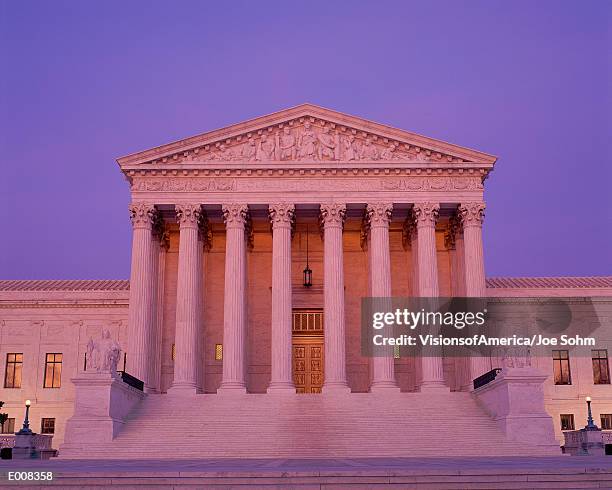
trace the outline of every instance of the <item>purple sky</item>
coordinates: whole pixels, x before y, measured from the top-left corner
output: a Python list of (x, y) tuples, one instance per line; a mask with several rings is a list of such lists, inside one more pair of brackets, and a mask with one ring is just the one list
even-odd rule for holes
[(0, 279), (129, 278), (131, 231), (127, 210), (128, 188), (114, 161), (116, 157), (302, 103), (310, 102), (497, 155), (500, 159), (486, 184), (485, 256), (488, 275), (612, 275), (612, 107), (611, 32), (612, 2), (602, 1), (362, 2), (187, 2), (69, 2), (0, 0), (0, 149), (2, 154), (0, 184)]

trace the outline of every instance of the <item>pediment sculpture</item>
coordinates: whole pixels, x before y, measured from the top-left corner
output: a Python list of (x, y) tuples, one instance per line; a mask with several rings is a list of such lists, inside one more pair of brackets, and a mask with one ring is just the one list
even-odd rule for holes
[(242, 161), (260, 162), (275, 161), (394, 161), (398, 160), (422, 162), (463, 162), (460, 158), (360, 131), (321, 121), (311, 122), (307, 120), (302, 123), (273, 127), (206, 145), (193, 155), (191, 160), (200, 162), (215, 161), (219, 162)]
[(87, 345), (86, 372), (111, 373), (112, 376), (118, 377), (117, 370), (121, 349), (119, 343), (112, 338), (109, 330), (103, 330), (101, 338), (96, 340), (90, 337)]

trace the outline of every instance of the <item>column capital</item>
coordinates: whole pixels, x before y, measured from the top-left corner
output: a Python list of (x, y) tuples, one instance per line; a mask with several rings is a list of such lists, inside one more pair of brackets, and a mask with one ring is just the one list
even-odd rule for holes
[(431, 202), (422, 202), (418, 203), (414, 203), (412, 211), (417, 228), (426, 227), (434, 227), (438, 218), (440, 208), (439, 203)]
[(393, 208), (393, 204), (388, 202), (378, 202), (376, 203), (368, 203), (366, 207), (366, 220), (370, 228), (371, 227), (388, 227), (390, 222)]
[(201, 204), (176, 204), (175, 209), (177, 221), (181, 228), (198, 228), (200, 223), (202, 213)]
[(223, 218), (227, 228), (245, 228), (248, 218), (249, 210), (248, 205), (244, 204), (232, 203), (227, 204), (223, 204), (222, 207)]
[(269, 218), (273, 228), (284, 228), (282, 227), (292, 228), (295, 218), (295, 206), (291, 203), (275, 203), (269, 205)]
[(153, 224), (157, 217), (157, 210), (153, 204), (141, 202), (132, 202), (128, 207), (133, 228), (141, 228), (152, 229)]
[(346, 205), (343, 203), (324, 203), (320, 205), (320, 212), (319, 219), (320, 223), (323, 228), (330, 226), (338, 227), (342, 228), (346, 217)]
[(463, 227), (470, 227), (474, 226), (481, 227), (483, 223), (485, 214), (485, 202), (467, 202), (460, 204), (458, 211)]

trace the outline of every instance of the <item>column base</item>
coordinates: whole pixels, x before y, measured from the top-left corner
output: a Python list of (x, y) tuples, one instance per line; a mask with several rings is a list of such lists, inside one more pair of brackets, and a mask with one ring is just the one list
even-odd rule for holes
[(246, 386), (244, 384), (236, 382), (228, 382), (226, 383), (222, 383), (217, 390), (217, 394), (227, 394), (231, 395), (238, 394), (247, 394)]
[(267, 392), (269, 394), (295, 394), (296, 392), (295, 386), (292, 383), (274, 382), (269, 385)]
[(193, 395), (200, 394), (199, 389), (194, 385), (188, 384), (182, 385), (184, 384), (177, 384), (172, 386), (168, 389), (167, 393), (170, 395), (188, 396)]
[(324, 383), (322, 390), (322, 394), (347, 394), (351, 393), (351, 390), (347, 383), (339, 382), (333, 383)]
[(443, 393), (450, 393), (450, 388), (442, 382), (424, 382), (419, 387), (419, 392), (426, 392), (430, 393), (434, 392)]
[(381, 381), (377, 382), (374, 382), (371, 386), (369, 391), (372, 393), (377, 393), (381, 392), (390, 393), (399, 393), (400, 389), (396, 382), (390, 381)]

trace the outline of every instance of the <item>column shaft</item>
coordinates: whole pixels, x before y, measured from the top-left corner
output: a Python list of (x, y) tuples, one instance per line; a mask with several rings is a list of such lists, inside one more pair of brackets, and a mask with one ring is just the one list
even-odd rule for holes
[(245, 227), (248, 211), (247, 205), (241, 204), (223, 205), (223, 213), (226, 226), (225, 286), (224, 314), (223, 353), (223, 377), (219, 392), (240, 393), (246, 393), (245, 365), (246, 322), (246, 254)]
[[(413, 208), (414, 218), (417, 225), (419, 296), (423, 298), (437, 298), (439, 294), (436, 238), (435, 227), (439, 211), (439, 203), (415, 203)], [(420, 387), (421, 391), (436, 390), (448, 390), (444, 383), (443, 360), (438, 349), (424, 348), (422, 352), (422, 377)], [(431, 301), (432, 308), (437, 306), (437, 301)], [(429, 332), (436, 335), (437, 331)]]
[(176, 309), (175, 358), (174, 367), (174, 380), (171, 391), (186, 391), (195, 393), (198, 385), (198, 368), (200, 348), (200, 327), (199, 322), (201, 261), (199, 257), (202, 251), (199, 245), (198, 234), (198, 224), (201, 213), (199, 205), (176, 205), (176, 212), (180, 227)]
[(272, 272), (272, 304), (271, 327), (271, 381), (267, 392), (288, 393), (295, 393), (295, 387), (292, 374), (292, 297), (291, 274), (291, 234), (295, 208), (293, 204), (280, 203), (268, 206), (273, 231)]
[[(482, 224), (484, 220), (484, 214), (485, 206), (483, 202), (470, 202), (459, 205), (459, 215), (462, 221), (463, 229), (465, 288), (466, 297), (485, 297), (486, 289), (482, 237)], [(492, 369), (489, 357), (471, 355), (469, 366), (469, 377), (463, 389), (468, 390), (473, 389), (472, 380)]]
[[(370, 264), (369, 268), (370, 284), (370, 293), (371, 297), (390, 298), (392, 294), (391, 285), (391, 273), (389, 239), (389, 225), (393, 207), (391, 203), (375, 203), (367, 205), (366, 216), (368, 221), (370, 240), (368, 245)], [(392, 352), (388, 356), (382, 357), (375, 356), (372, 360), (372, 366), (373, 370), (370, 391), (378, 391), (387, 390), (400, 391), (395, 379), (394, 358)]]
[(346, 374), (345, 337), (344, 269), (343, 264), (343, 224), (345, 217), (346, 205), (333, 203), (321, 205), (321, 218), (324, 234), (324, 330), (325, 352), (325, 381), (322, 389), (324, 393), (335, 392), (350, 392), (347, 382)]
[(153, 205), (142, 203), (132, 203), (129, 208), (133, 227), (132, 256), (130, 283), (130, 297), (128, 317), (128, 328), (127, 371), (134, 376), (147, 384), (149, 380), (148, 361), (152, 330), (152, 293), (151, 286), (153, 278), (152, 261), (152, 224), (156, 210)]

